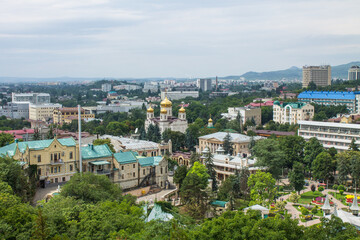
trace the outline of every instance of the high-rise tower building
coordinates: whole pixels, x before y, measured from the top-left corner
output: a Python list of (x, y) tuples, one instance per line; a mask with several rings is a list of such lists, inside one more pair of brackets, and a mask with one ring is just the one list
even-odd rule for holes
[(358, 66), (352, 66), (348, 71), (348, 80), (360, 80), (360, 67)]
[(331, 85), (331, 66), (329, 65), (324, 65), (322, 66), (304, 66), (303, 69), (303, 76), (302, 87), (305, 88), (309, 86), (310, 82), (315, 82), (316, 86), (320, 86), (322, 87)]

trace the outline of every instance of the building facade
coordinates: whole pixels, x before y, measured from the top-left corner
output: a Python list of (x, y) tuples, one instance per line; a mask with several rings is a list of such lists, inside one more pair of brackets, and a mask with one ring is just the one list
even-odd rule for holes
[(179, 110), (178, 114), (178, 118), (174, 117), (172, 114), (172, 103), (166, 96), (165, 99), (160, 103), (161, 109), (160, 113), (160, 117), (155, 117), (154, 114), (154, 110), (152, 107), (148, 108), (147, 113), (147, 118), (145, 122), (145, 130), (147, 131), (150, 125), (156, 125), (159, 127), (160, 131), (161, 134), (168, 129), (172, 131), (178, 131), (184, 134), (188, 126), (188, 123), (186, 117), (186, 112), (184, 108), (183, 107)]
[(358, 66), (352, 66), (348, 71), (348, 80), (360, 80), (360, 67)]
[(307, 141), (313, 137), (317, 138), (323, 145), (326, 149), (333, 147), (339, 151), (344, 151), (348, 150), (352, 139), (355, 139), (356, 144), (360, 144), (360, 124), (353, 124), (339, 123), (329, 122), (307, 121), (299, 121), (298, 124), (299, 124), (298, 135), (302, 137)]
[(13, 103), (24, 102), (35, 104), (39, 104), (50, 103), (50, 94), (46, 93), (12, 93), (12, 101)]
[(120, 152), (114, 154), (114, 167), (115, 169), (113, 175), (113, 181), (118, 184), (124, 189), (130, 189), (139, 187), (143, 187), (151, 185), (157, 185), (162, 188), (166, 188), (168, 185), (168, 167), (167, 160), (160, 156), (152, 157), (144, 157), (140, 156), (135, 152), (130, 151), (128, 152)]
[(82, 162), (82, 168), (83, 172), (90, 172), (99, 175), (106, 175), (110, 178), (113, 167), (113, 154), (107, 144), (101, 145), (97, 145), (89, 144), (86, 146), (82, 146), (81, 148)]
[(45, 104), (40, 104), (42, 105), (36, 104), (30, 104), (29, 107), (29, 118), (30, 120), (34, 120), (45, 121), (46, 122), (53, 119), (53, 114), (55, 109), (63, 108), (61, 104), (57, 104), (47, 103)]
[[(76, 107), (72, 107), (74, 108), (63, 108), (55, 109), (53, 112), (53, 122), (56, 124), (70, 123), (74, 120), (78, 120), (78, 108)], [(90, 113), (90, 111), (85, 109), (81, 108), (81, 119), (84, 120), (93, 119), (95, 118), (95, 114)]]
[(199, 137), (199, 146), (197, 150), (198, 153), (202, 153), (206, 147), (208, 147), (210, 152), (214, 154), (219, 147), (223, 147), (224, 139), (227, 135), (228, 134), (230, 135), (231, 139), (230, 141), (233, 145), (233, 155), (236, 156), (240, 153), (242, 157), (247, 156), (249, 153), (250, 155), (249, 146), (252, 140), (257, 141), (264, 138), (257, 136), (253, 137), (249, 137), (249, 136), (237, 133), (218, 132), (210, 134)]
[(5, 116), (8, 118), (15, 119), (19, 119), (23, 118), (27, 120), (28, 118), (29, 120), (29, 103), (27, 102), (20, 102), (16, 103), (10, 102), (11, 103), (6, 103), (8, 104), (4, 106), (0, 106), (0, 116)]
[(229, 120), (236, 120), (239, 115), (241, 119), (241, 123), (244, 124), (248, 121), (252, 121), (256, 124), (254, 125), (261, 125), (261, 108), (243, 107), (229, 107), (228, 109), (228, 113), (223, 113), (221, 114), (223, 118), (225, 118)]
[(21, 142), (15, 141), (15, 143), (10, 144), (1, 148), (0, 149), (0, 155), (14, 158), (14, 159), (19, 161), (26, 167), (33, 165), (37, 165), (37, 171), (40, 181), (40, 185), (44, 187), (46, 183), (59, 183), (68, 181), (72, 175), (76, 173), (77, 163), (79, 159), (78, 146), (73, 138), (55, 139)]
[(106, 83), (101, 85), (101, 90), (104, 92), (108, 92), (112, 90), (112, 85), (110, 83)]
[(212, 80), (209, 78), (205, 79), (197, 79), (197, 87), (203, 91), (205, 92), (206, 91), (211, 91), (212, 89)]
[(199, 92), (197, 91), (169, 91), (167, 92), (161, 92), (161, 99), (165, 99), (166, 95), (170, 100), (176, 100), (183, 99), (187, 97), (198, 98), (199, 96)]
[(322, 66), (304, 66), (303, 69), (303, 74), (302, 87), (305, 88), (309, 86), (310, 82), (312, 82), (316, 84), (316, 86), (320, 86), (322, 87), (331, 85), (331, 66), (329, 65), (326, 65)]
[(300, 120), (310, 120), (313, 118), (314, 114), (314, 106), (310, 105), (312, 104), (296, 102), (298, 103), (280, 103), (279, 101), (275, 101), (273, 107), (273, 121), (282, 124), (296, 124)]
[(351, 113), (358, 112), (360, 111), (359, 106), (360, 96), (360, 92), (353, 92), (321, 91), (304, 91), (298, 95), (298, 100), (299, 102), (308, 103), (313, 103), (321, 105), (330, 106), (334, 106), (345, 105), (347, 108)]

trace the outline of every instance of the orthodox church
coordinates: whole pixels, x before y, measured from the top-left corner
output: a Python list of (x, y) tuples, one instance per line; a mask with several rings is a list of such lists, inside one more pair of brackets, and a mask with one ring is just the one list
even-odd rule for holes
[(169, 129), (172, 131), (178, 131), (184, 133), (185, 133), (186, 130), (188, 126), (188, 122), (187, 122), (185, 109), (182, 106), (179, 110), (178, 114), (178, 118), (174, 117), (172, 114), (172, 103), (166, 96), (165, 98), (160, 104), (161, 108), (160, 113), (160, 117), (155, 117), (154, 114), (154, 109), (150, 106), (147, 110), (147, 118), (145, 122), (145, 127), (146, 131), (151, 124), (155, 126), (156, 125), (158, 125), (161, 135), (165, 130)]

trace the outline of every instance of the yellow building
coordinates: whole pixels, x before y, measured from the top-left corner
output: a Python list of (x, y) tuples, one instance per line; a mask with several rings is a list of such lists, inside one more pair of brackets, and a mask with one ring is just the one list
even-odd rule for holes
[(47, 121), (53, 118), (53, 113), (55, 109), (58, 109), (62, 107), (62, 105), (60, 104), (53, 104), (50, 103), (46, 104), (40, 104), (42, 105), (30, 104), (29, 107), (29, 118), (30, 120)]
[(261, 139), (263, 138), (258, 136), (252, 137), (237, 133), (218, 132), (210, 134), (199, 137), (199, 146), (197, 150), (198, 154), (203, 152), (207, 146), (209, 148), (210, 152), (214, 154), (219, 147), (223, 147), (224, 139), (229, 133), (230, 137), (230, 142), (232, 143), (233, 149), (233, 154), (235, 157), (238, 153), (245, 157), (246, 156), (250, 153), (249, 148), (250, 142), (251, 142), (253, 138), (255, 142), (256, 141)]
[(37, 165), (37, 171), (40, 181), (40, 186), (45, 186), (45, 183), (56, 183), (68, 181), (72, 175), (76, 173), (78, 158), (79, 160), (78, 146), (73, 138), (55, 139), (23, 142), (18, 142), (17, 140), (13, 143), (0, 148), (0, 156), (11, 157), (17, 160), (21, 161), (21, 163), (25, 168), (31, 165)]
[[(74, 108), (61, 108), (54, 110), (53, 115), (53, 119), (56, 124), (70, 123), (74, 120), (78, 120), (78, 108), (76, 107), (72, 107)], [(83, 120), (90, 119), (94, 119), (96, 115), (89, 112), (91, 111), (81, 108), (81, 119)]]

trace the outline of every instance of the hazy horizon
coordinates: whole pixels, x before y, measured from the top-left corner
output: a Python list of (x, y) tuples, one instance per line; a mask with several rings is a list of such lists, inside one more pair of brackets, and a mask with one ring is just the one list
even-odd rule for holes
[(72, 1), (68, 0), (34, 0), (30, 2), (23, 0), (4, 0), (1, 5), (0, 14), (0, 76), (8, 77), (53, 78), (68, 76), (72, 78), (101, 78), (105, 77), (124, 78), (153, 78), (173, 77), (180, 78), (239, 75), (249, 71), (272, 71), (290, 68), (294, 66), (331, 64), (336, 65), (356, 61), (360, 53), (360, 31), (357, 26), (360, 21), (359, 12), (360, 8), (355, 0), (312, 1), (308, 0), (241, 1), (197, 1), (162, 1), (145, 0), (133, 1), (85, 0)]

